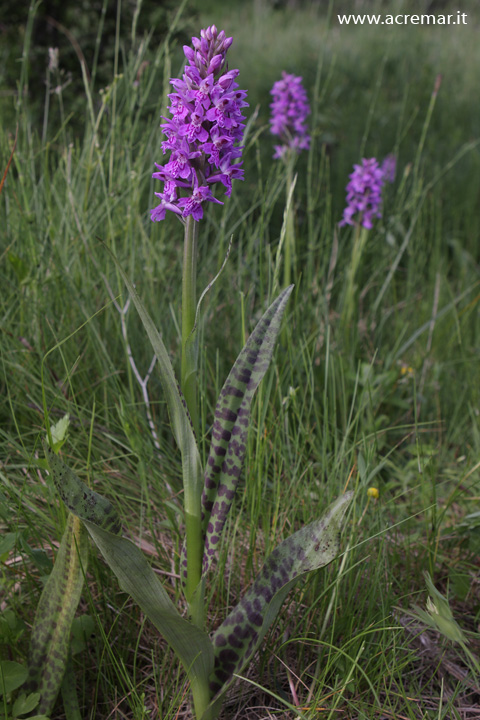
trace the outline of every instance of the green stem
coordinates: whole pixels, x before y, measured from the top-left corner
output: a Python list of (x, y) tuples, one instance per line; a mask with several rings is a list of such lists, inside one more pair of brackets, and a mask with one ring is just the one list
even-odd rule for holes
[(291, 283), (291, 277), (292, 263), (295, 257), (295, 239), (294, 226), (293, 203), (293, 198), (290, 199), (290, 206), (288, 203), (293, 181), (293, 173), (294, 159), (293, 154), (287, 157), (287, 173), (286, 192), (287, 212), (285, 232), (286, 232), (285, 239), (284, 277), (284, 287), (288, 287)]
[[(189, 215), (185, 225), (182, 289), (182, 345), (181, 368), (181, 388), (190, 416), (195, 434), (199, 436), (199, 423), (197, 405), (197, 385), (198, 345), (196, 337), (198, 330), (195, 326), (195, 319), (197, 302), (196, 288), (198, 234), (198, 223)], [(201, 582), (203, 544), (201, 522), (201, 496), (193, 483), (185, 483), (185, 514), (187, 567), (186, 596), (192, 621), (197, 627), (204, 628), (204, 600)], [(189, 467), (189, 458), (183, 457), (184, 472), (197, 471)]]
[(353, 315), (356, 291), (355, 279), (368, 236), (368, 229), (356, 224), (354, 236), (351, 260), (348, 269), (344, 305), (342, 315), (342, 324), (344, 331), (348, 332), (351, 320)]
[[(190, 513), (186, 507), (185, 518), (187, 569), (186, 587), (185, 592), (188, 608), (189, 615), (193, 624), (202, 629), (204, 626), (204, 600), (203, 583), (201, 581), (203, 549), (203, 543), (201, 521), (201, 508), (199, 498), (197, 502), (195, 497), (195, 513)], [(186, 497), (186, 506), (188, 501)]]
[(195, 682), (191, 681), (191, 688), (195, 713), (195, 718), (205, 720), (214, 720), (218, 717), (220, 706), (212, 707), (207, 714), (205, 712), (211, 701), (211, 694), (207, 683), (206, 685), (200, 682)]
[(188, 215), (185, 227), (182, 290), (182, 346), (181, 369), (181, 387), (196, 436), (198, 434), (197, 388), (196, 384), (197, 362), (197, 347), (192, 332), (195, 324), (196, 304), (196, 285), (198, 230), (198, 224), (192, 217)]

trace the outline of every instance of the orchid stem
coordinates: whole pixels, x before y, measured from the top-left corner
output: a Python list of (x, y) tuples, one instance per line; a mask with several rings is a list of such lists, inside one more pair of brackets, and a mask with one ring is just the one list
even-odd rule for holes
[[(199, 437), (199, 423), (197, 405), (197, 368), (198, 344), (195, 336), (199, 329), (195, 327), (196, 305), (196, 285), (198, 238), (198, 222), (188, 215), (185, 226), (183, 276), (182, 283), (182, 345), (181, 368), (181, 388), (190, 417), (195, 435)], [(199, 627), (204, 627), (204, 600), (200, 585), (202, 569), (203, 543), (201, 523), (201, 497), (194, 489), (186, 490), (190, 485), (186, 483), (185, 506), (187, 571), (186, 597), (192, 622)], [(183, 458), (184, 471), (188, 472), (189, 466), (188, 459)]]
[[(196, 283), (197, 263), (198, 223), (192, 217), (188, 215), (185, 226), (183, 276), (182, 285), (182, 346), (181, 369), (181, 387), (190, 416), (195, 433), (198, 438), (197, 382), (197, 346), (192, 334), (194, 330), (196, 309)], [(195, 333), (199, 330), (195, 329)]]
[(358, 269), (365, 247), (368, 236), (368, 229), (356, 224), (354, 232), (352, 255), (349, 267), (347, 273), (346, 288), (344, 304), (342, 315), (342, 324), (343, 328), (346, 333), (350, 332), (350, 325), (354, 312), (354, 308), (356, 296), (356, 286), (355, 281)]

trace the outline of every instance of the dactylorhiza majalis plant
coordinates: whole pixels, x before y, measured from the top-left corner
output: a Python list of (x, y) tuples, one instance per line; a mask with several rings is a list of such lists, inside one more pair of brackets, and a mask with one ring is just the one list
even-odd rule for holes
[(354, 231), (351, 262), (348, 267), (342, 316), (342, 327), (347, 330), (353, 314), (355, 295), (355, 278), (366, 243), (369, 231), (373, 228), (374, 219), (382, 217), (381, 209), (383, 188), (386, 181), (391, 182), (395, 180), (396, 160), (395, 155), (388, 155), (380, 166), (376, 158), (363, 159), (360, 165), (355, 165), (346, 188), (346, 206), (343, 213), (343, 219), (338, 225), (342, 226), (349, 225), (354, 226)]
[[(41, 712), (50, 713), (63, 675), (61, 665), (68, 655), (68, 624), (78, 603), (86, 560), (85, 529), (126, 591), (132, 596), (178, 656), (189, 679), (196, 719), (212, 720), (218, 716), (228, 687), (252, 658), (292, 586), (300, 576), (332, 561), (339, 554), (339, 531), (352, 494), (342, 494), (323, 516), (283, 541), (266, 560), (262, 570), (238, 604), (210, 635), (206, 630), (205, 587), (228, 515), (232, 508), (245, 457), (252, 402), (256, 390), (268, 368), (292, 286), (287, 286), (266, 310), (239, 355), (222, 388), (215, 409), (210, 450), (203, 468), (197, 443), (198, 423), (196, 392), (198, 318), (201, 299), (197, 302), (196, 289), (197, 237), (206, 202), (220, 203), (213, 193), (214, 185), (222, 185), (228, 198), (232, 179), (241, 178), (240, 158), (246, 93), (236, 84), (237, 70), (227, 70), (226, 53), (233, 40), (211, 25), (184, 50), (188, 62), (182, 80), (171, 80), (175, 91), (170, 95), (170, 118), (162, 125), (166, 138), (163, 150), (171, 153), (165, 166), (158, 165), (153, 177), (164, 182), (159, 205), (151, 211), (153, 221), (161, 221), (168, 211), (175, 213), (184, 225), (184, 252), (182, 302), (182, 352), (180, 385), (159, 333), (132, 283), (114, 258), (156, 355), (174, 437), (181, 454), (183, 479), (185, 539), (179, 562), (180, 580), (189, 616), (183, 617), (138, 547), (121, 535), (120, 519), (110, 502), (85, 485), (58, 455), (61, 443), (56, 442), (47, 421), (46, 454), (53, 482), (71, 516), (48, 586), (48, 593), (42, 596), (33, 631), (30, 670), (31, 685), (42, 693)], [(58, 608), (62, 608), (63, 633), (58, 643)], [(77, 558), (76, 545), (82, 555)]]
[(271, 90), (272, 97), (270, 123), (270, 130), (272, 134), (279, 137), (281, 144), (275, 145), (274, 158), (282, 160), (286, 167), (286, 204), (284, 224), (285, 230), (284, 284), (289, 286), (291, 279), (291, 267), (295, 260), (295, 246), (294, 217), (292, 208), (293, 200), (293, 193), (296, 181), (293, 175), (294, 166), (298, 154), (303, 150), (308, 150), (310, 143), (310, 137), (306, 120), (310, 112), (310, 108), (307, 96), (301, 77), (283, 72), (281, 80), (276, 81)]

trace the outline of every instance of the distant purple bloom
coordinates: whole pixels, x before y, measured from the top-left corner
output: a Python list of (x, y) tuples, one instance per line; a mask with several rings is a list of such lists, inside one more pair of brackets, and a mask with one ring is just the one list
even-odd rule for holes
[(291, 149), (297, 152), (309, 148), (310, 138), (306, 122), (306, 118), (310, 111), (308, 99), (302, 83), (302, 78), (283, 72), (282, 79), (274, 83), (271, 92), (273, 100), (270, 106), (271, 111), (270, 128), (272, 134), (279, 136), (283, 144), (275, 146), (274, 158), (281, 158)]
[(162, 144), (163, 153), (171, 152), (169, 161), (162, 165), (155, 163), (157, 170), (151, 177), (164, 183), (163, 191), (154, 193), (162, 202), (150, 212), (152, 221), (164, 220), (167, 209), (185, 218), (190, 215), (196, 220), (203, 218), (203, 202), (222, 204), (212, 193), (212, 186), (219, 182), (226, 189), (225, 195), (230, 196), (233, 179), (243, 179), (242, 162), (237, 162), (242, 153), (242, 147), (238, 145), (243, 136), (244, 128), (242, 109), (249, 105), (245, 100), (247, 93), (239, 89), (235, 79), (240, 71), (227, 69), (226, 53), (232, 42), (232, 38), (228, 38), (213, 25), (200, 33), (200, 38), (192, 37), (192, 47), (184, 46), (184, 54), (189, 64), (185, 66), (183, 77), (169, 80), (175, 91), (169, 95), (170, 103), (168, 109), (172, 117), (163, 119), (162, 129), (167, 138)]
[(390, 183), (394, 183), (396, 172), (396, 156), (392, 153), (385, 157), (382, 163), (381, 168), (385, 180)]
[[(362, 159), (362, 165), (354, 165), (354, 170), (346, 187), (347, 195), (347, 203), (340, 226), (353, 225), (358, 222), (367, 229), (371, 229), (373, 225), (372, 221), (373, 217), (381, 218), (380, 210), (382, 190), (384, 183), (384, 172), (374, 157), (369, 159)], [(358, 221), (352, 219), (358, 214)]]

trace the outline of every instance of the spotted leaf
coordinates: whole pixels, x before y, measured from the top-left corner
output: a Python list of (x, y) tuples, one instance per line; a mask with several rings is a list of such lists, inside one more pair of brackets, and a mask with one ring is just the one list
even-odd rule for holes
[(81, 522), (70, 514), (56, 558), (53, 569), (42, 592), (37, 608), (31, 634), (28, 664), (28, 678), (24, 689), (29, 692), (38, 692), (40, 698), (37, 713), (49, 715), (53, 708), (62, 683), (69, 654), (71, 627), (81, 595), (88, 558), (88, 536)]
[(329, 508), (322, 518), (304, 527), (285, 540), (271, 553), (253, 584), (239, 603), (214, 633), (212, 638), (214, 647), (215, 663), (210, 684), (211, 693), (215, 694), (213, 705), (220, 703), (224, 693), (232, 681), (234, 673), (240, 673), (252, 657), (279, 611), (288, 593), (300, 576), (330, 563), (340, 552), (340, 531), (344, 515), (354, 493), (349, 492), (337, 499)]
[(251, 407), (254, 394), (269, 366), (287, 301), (293, 289), (293, 285), (285, 289), (270, 306), (261, 318), (238, 357), (220, 393), (215, 412), (210, 451), (205, 471), (204, 486), (202, 497), (202, 516), (205, 535), (205, 542), (203, 562), (203, 573), (207, 571), (218, 544), (220, 536), (233, 500), (245, 457), (247, 438)]
[(50, 448), (47, 444), (43, 443), (44, 449), (52, 475), (54, 484), (62, 500), (68, 509), (83, 520), (87, 520), (104, 528), (117, 535), (121, 533), (121, 526), (119, 517), (112, 505), (108, 500), (91, 489), (81, 481), (61, 459)]
[(213, 650), (211, 641), (206, 634), (181, 616), (155, 573), (138, 547), (120, 534), (121, 530), (119, 518), (110, 502), (90, 489), (57, 456), (53, 461), (47, 449), (55, 484), (62, 499), (73, 514), (81, 520), (109, 566), (116, 576), (123, 590), (131, 595), (146, 615), (161, 633), (176, 653), (182, 663), (189, 678), (195, 698), (201, 689), (208, 685), (208, 677), (213, 667)]

